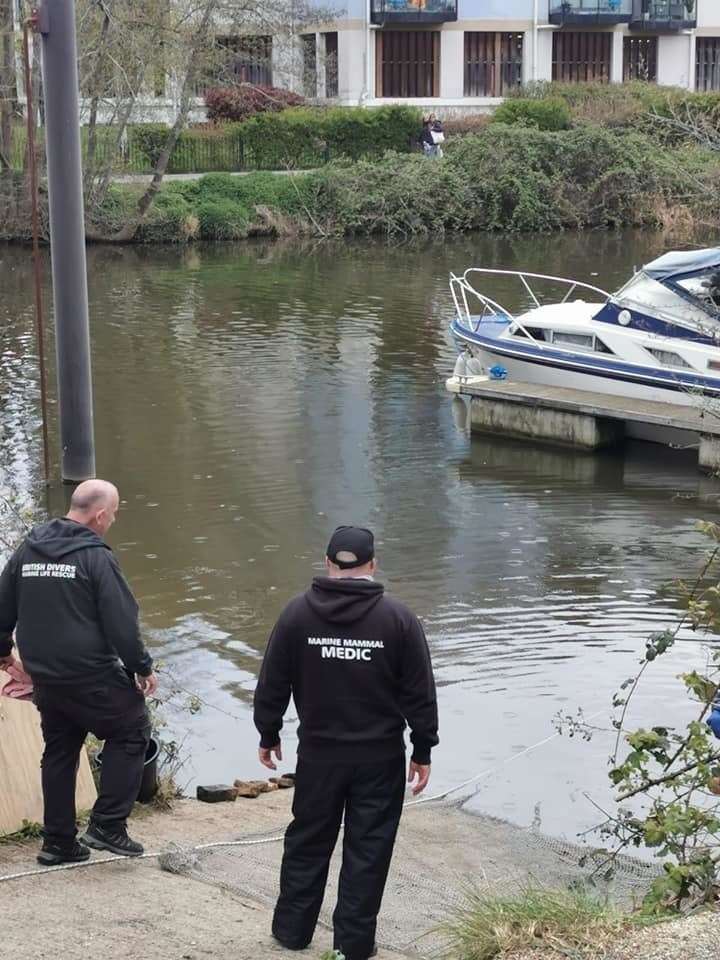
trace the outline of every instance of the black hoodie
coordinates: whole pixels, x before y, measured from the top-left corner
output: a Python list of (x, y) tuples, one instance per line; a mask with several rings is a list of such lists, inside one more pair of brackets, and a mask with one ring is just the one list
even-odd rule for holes
[(406, 721), (410, 727), (414, 761), (429, 764), (431, 748), (438, 743), (436, 694), (428, 646), (420, 622), (404, 605), (384, 595), (383, 585), (363, 579), (317, 577), (308, 591), (292, 600), (282, 612), (271, 634), (255, 692), (254, 721), (261, 735), (261, 747), (272, 747), (278, 743), (282, 720), (292, 692), (299, 717), (299, 757), (308, 760), (364, 762), (389, 758), (403, 752)]
[(12, 556), (0, 577), (0, 656), (10, 654), (13, 629), (23, 665), (35, 683), (78, 683), (108, 677), (128, 683), (120, 659), (130, 674), (148, 675), (152, 669), (152, 660), (140, 639), (137, 604), (110, 548), (88, 527), (68, 519), (55, 519), (33, 529)]

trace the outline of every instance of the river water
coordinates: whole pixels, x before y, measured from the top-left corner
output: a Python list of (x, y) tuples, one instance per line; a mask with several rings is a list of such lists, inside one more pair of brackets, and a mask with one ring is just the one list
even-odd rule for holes
[[(571, 275), (611, 289), (619, 286), (635, 266), (665, 249), (659, 234), (625, 233), (512, 239), (476, 237), (420, 246), (352, 245), (89, 249), (89, 265), (98, 473), (118, 483), (123, 507), (110, 538), (141, 604), (145, 637), (162, 664), (170, 733), (183, 741), (188, 785), (260, 775), (249, 706), (267, 633), (284, 603), (319, 571), (329, 532), (340, 522), (358, 522), (376, 530), (382, 580), (423, 618), (440, 686), (441, 740), (432, 771), (434, 793), (479, 774), (471, 808), (570, 837), (601, 819), (591, 802), (607, 804), (606, 771), (611, 735), (599, 731), (589, 743), (560, 736), (516, 757), (553, 734), (556, 712), (582, 709), (607, 729), (611, 695), (637, 662), (649, 633), (674, 621), (678, 611), (665, 592), (677, 576), (691, 577), (701, 563), (706, 543), (694, 530), (696, 518), (717, 518), (719, 485), (697, 474), (694, 455), (638, 444), (619, 454), (586, 455), (468, 435), (462, 403), (444, 392), (457, 353), (447, 331), (452, 312), (447, 275), (475, 264)], [(8, 486), (37, 489), (40, 454), (29, 252), (0, 249), (1, 394), (2, 466)], [(689, 715), (675, 674), (703, 662), (702, 646), (687, 636), (653, 669), (632, 713), (632, 720), (670, 724)], [(292, 768), (295, 723), (285, 728), (286, 768)], [(51, 510), (61, 511), (66, 493), (56, 485), (50, 492)], [(205, 702), (192, 713), (188, 690)]]

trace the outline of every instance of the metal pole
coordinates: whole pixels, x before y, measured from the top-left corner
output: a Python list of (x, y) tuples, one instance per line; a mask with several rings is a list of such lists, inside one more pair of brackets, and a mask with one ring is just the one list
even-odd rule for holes
[(25, 94), (26, 98), (28, 163), (30, 174), (31, 207), (32, 219), (34, 279), (37, 342), (38, 350), (42, 424), (44, 471), (46, 484), (50, 484), (50, 475), (45, 354), (44, 345), (44, 326), (39, 243), (38, 193), (37, 178), (37, 161), (35, 145), (35, 119), (32, 92), (32, 75), (28, 34), (30, 26), (36, 27), (36, 19), (23, 23), (23, 47)]
[(81, 157), (75, 13), (74, 0), (46, 0), (38, 9), (38, 24), (42, 39), (42, 49), (52, 272), (55, 322), (62, 479), (67, 482), (78, 482), (95, 476), (95, 467), (87, 278)]

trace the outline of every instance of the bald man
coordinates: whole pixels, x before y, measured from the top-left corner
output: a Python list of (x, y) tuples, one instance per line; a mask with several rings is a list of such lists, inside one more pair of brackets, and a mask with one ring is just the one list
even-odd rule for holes
[[(34, 685), (34, 701), (40, 713), (45, 746), (42, 762), (42, 784), (44, 800), (44, 842), (37, 860), (46, 866), (88, 860), (91, 847), (126, 856), (140, 856), (144, 848), (128, 836), (126, 822), (139, 790), (151, 730), (144, 698), (153, 695), (157, 687), (151, 659), (140, 638), (138, 607), (116, 559), (103, 539), (116, 519), (120, 497), (114, 485), (97, 479), (80, 484), (73, 493), (68, 516), (34, 527), (12, 556), (0, 577), (0, 669), (12, 662), (13, 630), (22, 662)], [(75, 800), (76, 779), (80, 753), (88, 732), (105, 741), (99, 794), (83, 842), (77, 840)]]

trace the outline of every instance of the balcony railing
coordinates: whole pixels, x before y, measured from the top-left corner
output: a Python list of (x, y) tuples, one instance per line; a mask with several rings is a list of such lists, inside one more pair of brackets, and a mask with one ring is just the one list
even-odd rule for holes
[(550, 0), (550, 23), (564, 25), (595, 25), (625, 23), (629, 23), (632, 15), (632, 0)]
[(630, 28), (652, 32), (672, 31), (695, 28), (697, 24), (697, 0), (633, 0), (633, 9)]
[(457, 21), (457, 0), (371, 0), (371, 21), (376, 24), (393, 23), (435, 23), (453, 21)]

